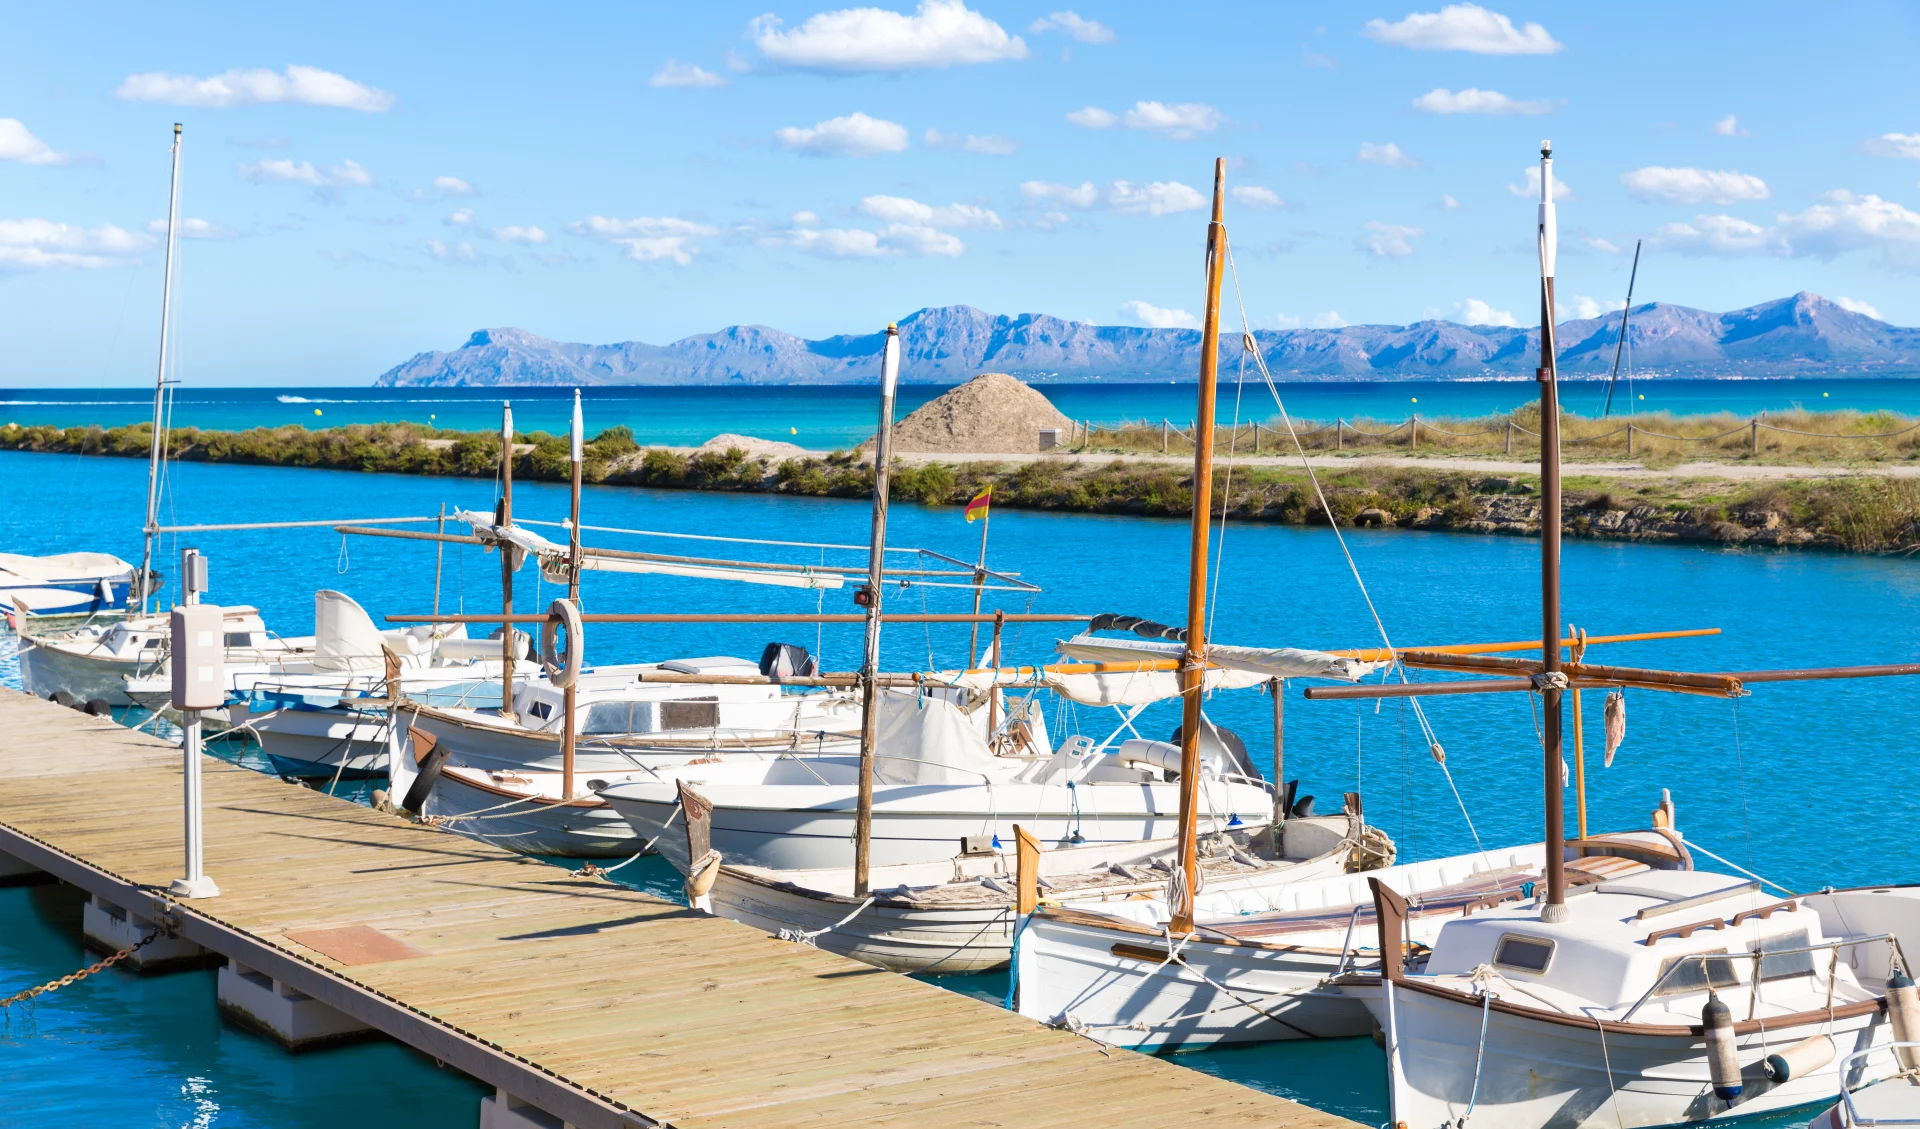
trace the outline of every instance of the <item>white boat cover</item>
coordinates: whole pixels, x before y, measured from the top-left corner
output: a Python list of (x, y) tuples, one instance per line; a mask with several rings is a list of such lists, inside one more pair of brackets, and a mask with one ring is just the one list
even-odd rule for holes
[[(600, 556), (586, 551), (581, 562), (582, 571), (602, 571), (632, 574), (654, 574), (725, 580), (762, 585), (814, 589), (838, 589), (844, 586), (844, 577), (835, 572), (816, 573), (810, 570), (742, 569), (671, 562)], [(504, 540), (537, 559), (547, 580), (557, 584), (565, 584), (569, 547), (518, 526), (496, 527), (490, 515), (471, 511), (458, 511), (452, 516), (473, 528), (476, 534), (488, 539)]]
[(134, 566), (110, 554), (83, 552), (38, 556), (0, 553), (0, 585), (11, 585), (15, 580), (43, 584), (130, 577)]
[(334, 590), (318, 590), (315, 596), (315, 647), (313, 665), (319, 671), (355, 671), (384, 668), (385, 640), (367, 613), (349, 596)]
[[(1310, 677), (1354, 682), (1381, 668), (1385, 664), (1363, 661), (1314, 650), (1291, 648), (1258, 648), (1209, 644), (1206, 659), (1216, 666), (1269, 678)], [(1175, 641), (1114, 639), (1080, 635), (1058, 643), (1056, 650), (1069, 657), (1092, 662), (1121, 662), (1151, 659), (1178, 659), (1183, 653), (1184, 645)]]
[(876, 729), (874, 779), (877, 784), (982, 784), (1007, 777), (1006, 762), (993, 756), (984, 739), (961, 710), (941, 698), (907, 691), (882, 690)]
[[(1011, 689), (1027, 686), (1052, 690), (1079, 704), (1094, 706), (1123, 706), (1144, 705), (1179, 697), (1180, 689), (1177, 671), (1155, 671), (1063, 673), (1043, 670), (1016, 678), (986, 670), (948, 676), (932, 676), (944, 684), (963, 686), (979, 691), (995, 686)], [(1213, 667), (1206, 672), (1205, 691), (1248, 688), (1267, 682), (1269, 675)], [(1129, 659), (1154, 656), (1132, 655)]]

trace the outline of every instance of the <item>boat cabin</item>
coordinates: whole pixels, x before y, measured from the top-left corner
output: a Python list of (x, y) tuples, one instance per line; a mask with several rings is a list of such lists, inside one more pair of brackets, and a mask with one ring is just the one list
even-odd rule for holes
[[(710, 656), (583, 671), (576, 682), (577, 734), (582, 738), (671, 733), (682, 731), (760, 731), (790, 729), (809, 720), (818, 721), (820, 708), (838, 699), (826, 694), (789, 695), (777, 684), (649, 682), (646, 677), (663, 673), (688, 675), (759, 676), (758, 665), (748, 660), (725, 656)], [(516, 685), (515, 708), (522, 726), (537, 732), (557, 732), (564, 727), (564, 690), (541, 678)], [(851, 703), (846, 718), (857, 727), (859, 717), (857, 703)], [(832, 726), (836, 732), (845, 727), (845, 722)]]

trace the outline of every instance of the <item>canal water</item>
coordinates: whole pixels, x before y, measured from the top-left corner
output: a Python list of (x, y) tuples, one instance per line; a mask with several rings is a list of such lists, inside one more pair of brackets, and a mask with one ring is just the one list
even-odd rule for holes
[[(1761, 685), (1744, 701), (1629, 693), (1627, 737), (1612, 768), (1599, 767), (1597, 695), (1589, 697), (1589, 819), (1594, 830), (1640, 827), (1667, 788), (1689, 839), (1791, 888), (1913, 880), (1920, 869), (1910, 768), (1917, 730), (1912, 683), (1890, 680)], [(114, 970), (11, 1015), (0, 1050), (0, 1126), (96, 1124), (472, 1126), (474, 1086), (399, 1047), (377, 1044), (291, 1057), (215, 1021), (211, 979), (196, 973), (143, 981)], [(1920, 660), (1920, 564), (1905, 558), (1573, 541), (1565, 549), (1565, 615), (1592, 634), (1719, 627), (1711, 638), (1595, 648), (1595, 661), (1707, 671)], [(1287, 774), (1329, 809), (1353, 789), (1410, 860), (1540, 837), (1540, 751), (1528, 695), (1434, 699), (1426, 705), (1460, 801), (1403, 704), (1307, 703), (1295, 688), (1287, 703)], [(1527, 539), (1390, 530), (1346, 532), (1345, 545), (1396, 645), (1537, 638), (1537, 543)], [(1184, 613), (1187, 528), (1179, 521), (1005, 511), (993, 515), (989, 562), (1042, 586), (1040, 595), (988, 592), (987, 609), (1131, 613), (1176, 622)], [(338, 588), (379, 616), (432, 609), (437, 555), (431, 543), (343, 538), (314, 529), (169, 535), (161, 558), (168, 572), (182, 543), (212, 557), (212, 602), (255, 604), (281, 634), (310, 633), (314, 589)], [(1223, 643), (1347, 648), (1379, 640), (1340, 543), (1328, 530), (1229, 524), (1222, 534), (1212, 636)], [(860, 502), (589, 487), (583, 500), (586, 525), (807, 544), (806, 548), (594, 532), (590, 545), (806, 564), (856, 564), (865, 539), (868, 509)], [(490, 482), (191, 464), (168, 468), (167, 524), (366, 518), (492, 509)], [(0, 453), (0, 550), (27, 553), (96, 549), (137, 560), (145, 465), (134, 460)], [(1375, 1124), (1385, 1119), (1381, 1058), (1369, 1040), (1182, 1053), (1178, 1061)], [(806, 645), (832, 670), (857, 665), (856, 627), (590, 626), (586, 656), (599, 663), (727, 653), (753, 658), (772, 639)], [(851, 591), (807, 592), (676, 578), (589, 574), (583, 595), (591, 610), (852, 612)], [(0, 890), (0, 996), (82, 965), (69, 907), (50, 893)], [(972, 560), (981, 531), (954, 508), (894, 507), (890, 543)], [(438, 568), (442, 610), (497, 610), (497, 558), (449, 546)], [(890, 668), (951, 667), (965, 658), (967, 629), (900, 627), (882, 639)], [(1270, 701), (1247, 692), (1215, 695), (1207, 710), (1258, 750), (1270, 747)], [(964, 611), (971, 590), (920, 586), (887, 591), (892, 610)], [(537, 484), (516, 491), (518, 517), (564, 518), (565, 490)], [(1059, 630), (1008, 628), (1008, 661), (1046, 661)], [(1112, 728), (1111, 716), (1082, 708), (1049, 718), (1055, 733)], [(944, 986), (996, 1000), (1006, 987), (1004, 975), (940, 979)], [(556, 593), (525, 572), (517, 584), (521, 611), (541, 610)], [(1138, 723), (1143, 734), (1164, 738), (1177, 721), (1164, 705)], [(671, 893), (678, 880), (634, 865), (638, 884)]]

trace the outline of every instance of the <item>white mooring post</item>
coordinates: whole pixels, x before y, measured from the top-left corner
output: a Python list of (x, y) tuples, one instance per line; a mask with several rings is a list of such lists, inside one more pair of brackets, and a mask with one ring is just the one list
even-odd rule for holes
[(172, 609), (170, 626), (171, 702), (182, 715), (184, 732), (185, 876), (172, 881), (169, 893), (178, 898), (207, 898), (219, 896), (219, 887), (203, 872), (201, 756), (202, 752), (201, 710), (221, 708), (225, 703), (223, 611), (217, 606), (199, 604), (199, 595), (208, 588), (207, 558), (196, 549), (186, 548), (181, 556), (183, 604)]

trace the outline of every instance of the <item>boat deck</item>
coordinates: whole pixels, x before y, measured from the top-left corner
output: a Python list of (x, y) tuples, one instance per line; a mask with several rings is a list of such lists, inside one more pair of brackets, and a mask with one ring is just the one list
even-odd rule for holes
[[(582, 1129), (652, 1126), (1083, 1126), (1160, 1128), (1175, 1121), (1272, 1129), (1358, 1129), (1355, 1123), (1149, 1056), (1111, 1050), (943, 989), (856, 963), (611, 884), (411, 823), (209, 758), (204, 771), (207, 870), (223, 890), (219, 898), (173, 903), (163, 893), (181, 870), (181, 761), (175, 745), (9, 690), (0, 694), (0, 850), (242, 963)], [(311, 932), (356, 927), (376, 929), (374, 950), (357, 955)], [(350, 965), (292, 939), (295, 933), (344, 955), (384, 958)]]

